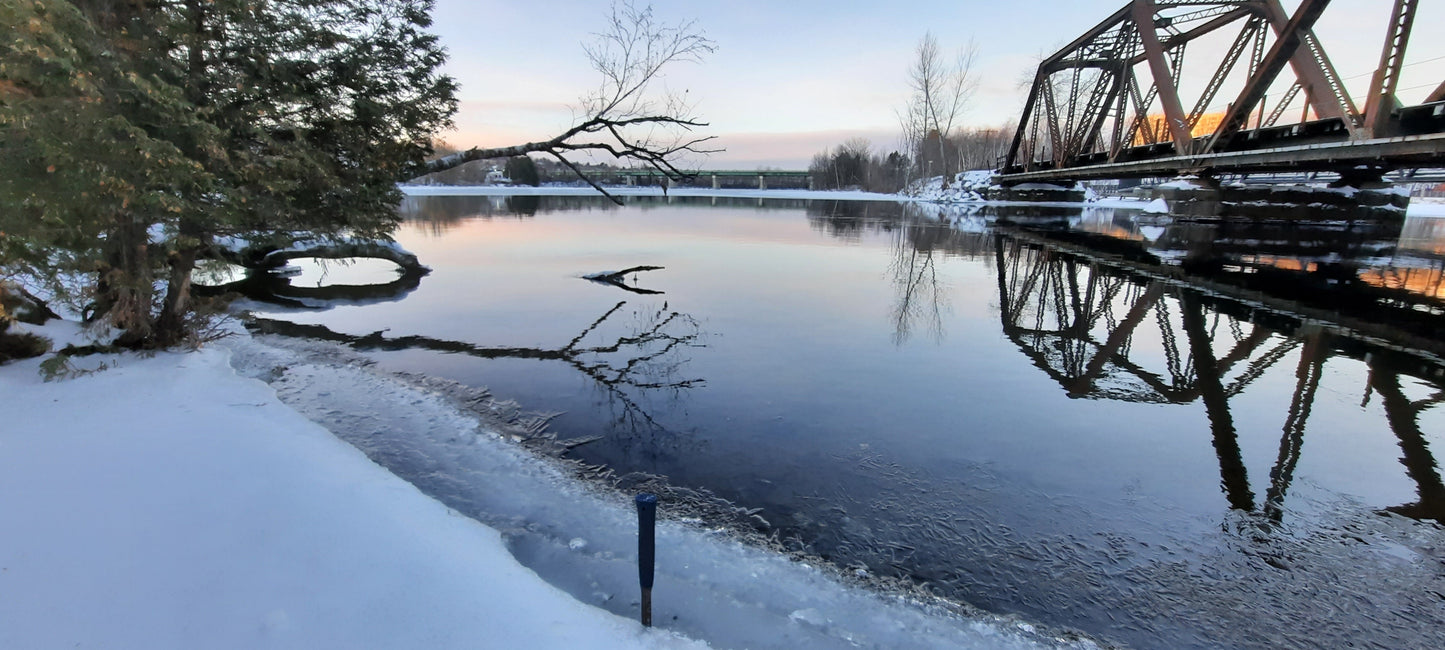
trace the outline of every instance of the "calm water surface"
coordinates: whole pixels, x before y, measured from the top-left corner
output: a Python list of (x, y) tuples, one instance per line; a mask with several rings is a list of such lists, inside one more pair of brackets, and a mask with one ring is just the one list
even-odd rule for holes
[[(889, 203), (636, 200), (625, 208), (577, 198), (412, 197), (402, 208), (408, 220), (396, 238), (435, 272), (397, 284), (387, 265), (356, 264), (294, 278), (292, 295), (313, 302), (338, 284), (393, 283), (370, 293), (354, 288), (322, 309), (268, 314), (355, 337), (385, 331), (359, 344), (386, 367), (452, 378), (558, 417), (551, 424), (561, 438), (599, 438), (572, 453), (618, 471), (656, 474), (679, 486), (703, 488), (758, 513), (757, 526), (838, 565), (912, 580), (947, 598), (1139, 647), (1442, 647), (1445, 638), (1445, 490), (1433, 452), (1445, 444), (1445, 371), (1439, 363), (1445, 221), (1412, 221), (1403, 229), (1304, 229), (1167, 224), (1112, 210), (1004, 210), (989, 214), (937, 214)], [(618, 287), (579, 276), (640, 265), (664, 267), (632, 274)]]

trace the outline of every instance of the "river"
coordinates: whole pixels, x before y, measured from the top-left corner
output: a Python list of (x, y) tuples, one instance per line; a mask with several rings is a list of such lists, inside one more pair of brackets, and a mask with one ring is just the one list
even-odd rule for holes
[[(1403, 225), (1304, 226), (1176, 223), (1126, 210), (1081, 207), (953, 209), (885, 202), (635, 197), (622, 207), (588, 197), (409, 196), (397, 239), (434, 272), (400, 282), (388, 263), (314, 265), (269, 296), (259, 316), (322, 327), (390, 369), (456, 380), (554, 417), (549, 426), (578, 459), (611, 469), (624, 485), (654, 480), (709, 492), (749, 511), (749, 524), (787, 547), (846, 569), (905, 580), (948, 599), (1135, 647), (1439, 647), (1445, 644), (1445, 493), (1433, 452), (1445, 444), (1445, 283), (1445, 220), (1412, 220)], [(653, 265), (608, 284), (583, 275)]]

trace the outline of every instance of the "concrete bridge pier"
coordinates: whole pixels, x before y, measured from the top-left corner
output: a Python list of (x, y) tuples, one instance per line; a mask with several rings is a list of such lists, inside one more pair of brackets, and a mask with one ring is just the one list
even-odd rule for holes
[(1084, 201), (1085, 193), (1083, 188), (1077, 181), (1062, 180), (1058, 181), (1024, 183), (990, 189), (987, 198), (992, 201), (1042, 202), (1064, 202), (1075, 203)]
[(635, 186), (636, 182), (635, 176), (631, 175), (627, 175), (625, 178), (625, 183), (627, 187)]
[(765, 176), (760, 174), (758, 177), (758, 190), (767, 190), (766, 178)]
[(814, 178), (810, 175), (808, 178), (808, 190), (813, 192), (816, 188), (816, 184)]
[(715, 189), (720, 189), (720, 184), (718, 176), (714, 173), (711, 177), (711, 183), (712, 189), (717, 190)]
[(1245, 218), (1271, 220), (1340, 220), (1363, 219), (1403, 220), (1410, 201), (1408, 193), (1383, 180), (1383, 169), (1357, 169), (1343, 173), (1340, 179), (1325, 187), (1289, 184), (1221, 184), (1217, 179), (1207, 176), (1182, 177), (1161, 185), (1154, 190), (1154, 197), (1165, 201), (1172, 216), (1197, 219), (1224, 218)]

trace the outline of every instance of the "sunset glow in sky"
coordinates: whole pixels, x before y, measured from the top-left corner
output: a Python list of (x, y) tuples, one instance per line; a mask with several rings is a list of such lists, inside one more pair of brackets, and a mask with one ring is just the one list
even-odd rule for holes
[[(668, 0), (652, 4), (664, 23), (694, 20), (719, 49), (700, 65), (683, 64), (667, 70), (665, 82), (671, 90), (686, 91), (725, 151), (695, 163), (712, 169), (805, 168), (811, 156), (854, 136), (868, 137), (880, 150), (898, 147), (897, 111), (908, 98), (906, 72), (918, 40), (931, 29), (947, 52), (977, 42), (979, 88), (964, 119), (970, 125), (993, 126), (1017, 117), (1039, 58), (1055, 51), (1124, 5), (1124, 0), (1064, 0), (855, 2), (851, 0), (727, 1)], [(549, 138), (570, 124), (577, 97), (598, 82), (582, 51), (582, 43), (603, 27), (610, 3), (603, 0), (438, 0), (434, 28), (450, 52), (448, 71), (460, 81), (462, 103), (454, 132), (444, 136), (451, 144), (497, 146)], [(1379, 57), (1392, 0), (1336, 0), (1315, 29), (1353, 95), (1363, 97)], [(1422, 3), (1406, 62), (1401, 95), (1407, 103), (1419, 102), (1445, 75), (1445, 40), (1434, 36), (1445, 23), (1443, 3)], [(1283, 2), (1292, 11), (1298, 0)]]

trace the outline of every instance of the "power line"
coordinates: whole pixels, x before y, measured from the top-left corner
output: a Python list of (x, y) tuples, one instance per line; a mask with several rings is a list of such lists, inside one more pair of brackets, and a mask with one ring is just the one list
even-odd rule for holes
[[(1445, 55), (1403, 65), (1402, 68), (1414, 66), (1441, 60), (1445, 60)], [(1342, 80), (1350, 80), (1373, 75), (1376, 71), (1372, 70), (1367, 72), (1343, 78)]]

